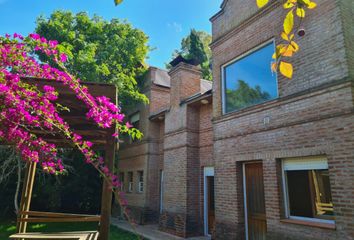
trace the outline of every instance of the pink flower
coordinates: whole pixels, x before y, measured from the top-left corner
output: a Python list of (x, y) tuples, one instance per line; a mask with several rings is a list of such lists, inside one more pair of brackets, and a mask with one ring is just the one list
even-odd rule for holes
[(84, 143), (88, 146), (87, 147), (91, 148), (93, 145), (93, 143), (89, 141), (87, 141)]
[(126, 122), (126, 127), (129, 129), (133, 127), (133, 125), (132, 125), (128, 122)]
[(55, 48), (58, 44), (58, 41), (54, 40), (49, 40), (49, 45), (51, 48)]
[(63, 53), (61, 53), (60, 56), (60, 61), (64, 63), (65, 62), (67, 61), (67, 55)]
[(36, 33), (33, 33), (28, 36), (34, 40), (39, 40), (40, 39), (40, 35)]

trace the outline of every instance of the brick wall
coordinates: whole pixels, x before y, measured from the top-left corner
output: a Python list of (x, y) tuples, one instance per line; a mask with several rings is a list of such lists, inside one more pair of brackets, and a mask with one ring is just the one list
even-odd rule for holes
[[(212, 45), (214, 89), (213, 100), (213, 113), (216, 211), (216, 239), (244, 239), (245, 234), (243, 194), (242, 166), (244, 162), (259, 160), (263, 162), (267, 228), (267, 239), (354, 239), (354, 189), (353, 185), (354, 179), (354, 149), (353, 55), (352, 40), (353, 32), (352, 23), (353, 1), (333, 1), (327, 0), (319, 1), (316, 10), (309, 11), (305, 22), (306, 36), (298, 40), (301, 52), (291, 59), (296, 70), (293, 80), (288, 80), (278, 75), (278, 85), (279, 99), (244, 109), (234, 113), (222, 115), (221, 82), (221, 69), (222, 65), (272, 38), (279, 43), (279, 34), (282, 28), (282, 22), (278, 19), (283, 19), (285, 11), (276, 4), (255, 13), (254, 7), (255, 1), (228, 0), (225, 5), (224, 10), (212, 19), (214, 36)], [(291, 157), (317, 156), (325, 155), (328, 160), (331, 188), (334, 207), (336, 230), (286, 223), (281, 221), (284, 217), (284, 207), (280, 163), (280, 159)], [(251, 14), (234, 14), (249, 4)], [(270, 122), (264, 121), (265, 117)]]
[[(304, 24), (306, 31), (306, 36), (297, 40), (301, 50), (291, 60), (295, 68), (294, 78), (291, 82), (278, 74), (279, 96), (283, 97), (331, 82), (342, 79), (348, 76), (348, 67), (345, 56), (344, 39), (341, 17), (338, 4), (334, 1), (330, 0), (323, 0), (315, 10), (309, 11)], [(282, 19), (286, 13), (279, 5), (275, 4), (273, 7), (267, 8), (238, 25), (228, 33), (212, 42), (214, 91), (213, 100), (213, 113), (214, 117), (221, 116), (221, 66), (248, 51), (269, 40), (274, 38), (276, 43), (280, 41), (280, 33), (282, 29)], [(238, 0), (229, 0), (230, 7), (226, 4), (225, 9), (232, 8), (228, 11), (238, 12), (238, 8), (230, 3)], [(250, 6), (256, 3), (253, 1), (247, 1)], [(217, 28), (222, 32), (223, 28)]]

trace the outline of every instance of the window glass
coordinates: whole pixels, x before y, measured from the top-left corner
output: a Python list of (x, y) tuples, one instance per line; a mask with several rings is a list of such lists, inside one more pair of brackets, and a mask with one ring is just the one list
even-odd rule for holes
[(138, 171), (138, 179), (139, 177), (138, 182), (139, 186), (138, 184), (138, 190), (139, 192), (143, 192), (144, 182), (143, 184), (144, 180), (143, 171)]
[[(289, 166), (284, 166), (284, 169), (296, 169), (294, 170), (285, 170), (286, 183), (288, 198), (288, 207), (289, 215), (295, 217), (317, 218), (327, 220), (333, 220), (334, 216), (332, 199), (328, 169), (311, 169), (313, 170), (295, 168), (294, 160)], [(310, 165), (321, 167), (318, 161), (312, 161)], [(298, 166), (303, 166), (307, 167), (302, 163)]]
[(276, 74), (271, 71), (272, 54), (274, 53), (274, 42), (267, 45), (224, 67), (224, 90), (225, 88), (224, 97), (224, 109), (225, 113), (234, 111), (270, 100), (278, 97), (277, 90), (277, 85)]

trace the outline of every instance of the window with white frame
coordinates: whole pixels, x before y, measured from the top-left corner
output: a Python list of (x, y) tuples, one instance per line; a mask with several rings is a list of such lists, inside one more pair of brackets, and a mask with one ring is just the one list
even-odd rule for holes
[(144, 175), (143, 173), (145, 172), (141, 171), (138, 171), (138, 192), (141, 193), (144, 191)]
[(124, 172), (120, 172), (119, 175), (119, 180), (121, 184), (120, 189), (122, 191), (124, 191), (124, 187), (125, 181), (124, 176), (125, 178), (124, 174), (125, 176)]
[(133, 172), (128, 172), (128, 191), (129, 193), (133, 192)]
[(254, 50), (239, 57), (235, 60), (222, 67), (223, 85), (223, 112), (227, 113), (235, 111), (257, 104), (274, 99), (278, 97), (277, 81), (276, 74), (271, 71), (272, 54), (274, 53), (274, 42), (272, 42), (258, 47)]
[(324, 222), (333, 223), (334, 217), (333, 205), (331, 191), (328, 167), (327, 159), (324, 157), (307, 157), (303, 158), (294, 158), (284, 159), (282, 163), (283, 171), (284, 195), (286, 206), (286, 217), (295, 219), (323, 221)]

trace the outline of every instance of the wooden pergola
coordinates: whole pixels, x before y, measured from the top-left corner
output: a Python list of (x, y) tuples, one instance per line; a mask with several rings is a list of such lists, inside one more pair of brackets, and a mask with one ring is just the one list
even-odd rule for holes
[[(103, 181), (103, 186), (101, 200), (101, 215), (86, 215), (59, 213), (41, 212), (30, 210), (32, 191), (34, 183), (36, 170), (36, 163), (32, 162), (26, 164), (26, 172), (23, 183), (23, 187), (19, 212), (17, 222), (17, 233), (9, 237), (12, 239), (66, 239), (89, 240), (99, 239), (100, 240), (108, 240), (109, 236), (112, 198), (112, 192), (107, 181)], [(53, 80), (29, 78), (22, 78), (23, 81), (37, 85), (40, 90), (45, 85), (49, 85), (55, 87), (59, 94), (58, 103), (69, 108), (70, 112), (64, 111), (60, 114), (63, 118), (70, 126), (73, 131), (81, 135), (84, 139), (92, 142), (96, 150), (101, 150), (104, 152), (105, 164), (111, 170), (113, 169), (115, 154), (118, 143), (113, 139), (112, 135), (115, 130), (114, 128), (106, 129), (98, 128), (94, 122), (86, 119), (87, 108), (82, 101), (78, 100), (72, 90)], [(49, 222), (98, 222), (98, 228), (92, 231), (78, 232), (44, 233), (27, 233), (27, 223), (47, 223)], [(88, 87), (90, 93), (94, 96), (105, 96), (111, 99), (112, 103), (117, 103), (117, 91), (115, 85), (96, 83), (81, 83)], [(62, 137), (37, 131), (36, 134), (51, 143), (55, 144), (59, 147), (73, 147)]]

